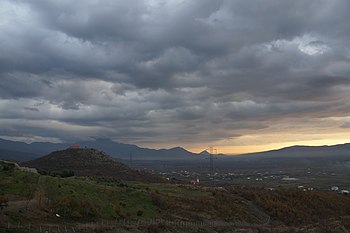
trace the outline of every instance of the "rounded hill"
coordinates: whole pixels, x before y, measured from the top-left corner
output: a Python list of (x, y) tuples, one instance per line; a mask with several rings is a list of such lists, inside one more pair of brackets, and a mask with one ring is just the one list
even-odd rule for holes
[(124, 180), (130, 180), (154, 182), (161, 182), (163, 179), (154, 175), (144, 172), (133, 170), (124, 164), (115, 160), (103, 152), (92, 148), (71, 148), (61, 151), (56, 151), (37, 159), (21, 163), (23, 166), (32, 167), (44, 172), (51, 173), (74, 173), (74, 175), (81, 176), (108, 177)]

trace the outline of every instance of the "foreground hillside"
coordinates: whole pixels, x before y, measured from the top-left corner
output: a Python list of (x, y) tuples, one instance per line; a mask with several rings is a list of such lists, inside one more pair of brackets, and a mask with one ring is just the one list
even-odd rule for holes
[(38, 169), (42, 173), (52, 174), (54, 173), (69, 176), (67, 175), (104, 177), (108, 177), (125, 180), (133, 180), (149, 182), (165, 182), (162, 178), (143, 172), (130, 169), (129, 167), (115, 160), (103, 152), (92, 148), (81, 148), (77, 149), (69, 149), (53, 152), (46, 156), (33, 160), (21, 163), (21, 165)]
[(350, 198), (332, 192), (309, 191), (305, 192), (293, 189), (280, 189), (272, 190), (232, 187), (209, 188), (205, 187), (174, 184), (161, 184), (124, 181), (111, 178), (98, 178), (74, 177), (64, 178), (47, 176), (16, 170), (15, 165), (0, 163), (0, 197), (1, 207), (0, 220), (1, 232), (24, 232), (22, 228), (30, 228), (32, 232), (40, 232), (40, 228), (51, 227), (51, 232), (61, 232), (56, 229), (68, 227), (67, 232), (211, 232), (215, 231), (222, 232), (346, 232), (350, 229), (349, 217), (350, 213)]

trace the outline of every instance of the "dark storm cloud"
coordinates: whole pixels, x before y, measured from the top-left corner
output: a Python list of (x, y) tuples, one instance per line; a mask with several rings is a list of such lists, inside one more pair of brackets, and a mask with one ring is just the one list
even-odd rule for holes
[[(350, 76), (350, 26), (348, 19), (350, 12), (350, 3), (345, 0), (247, 1), (206, 0), (202, 1), (170, 0), (99, 1), (93, 0), (80, 1), (28, 0), (4, 1), (0, 2), (0, 118), (7, 128), (1, 126), (0, 135), (37, 135), (43, 137), (55, 137), (65, 140), (95, 136), (105, 136), (130, 142), (173, 142), (177, 144), (188, 142), (205, 142), (244, 135), (246, 130), (266, 129), (275, 121), (297, 116), (301, 118), (347, 116), (350, 112), (347, 107)], [(49, 121), (55, 122), (51, 128)]]

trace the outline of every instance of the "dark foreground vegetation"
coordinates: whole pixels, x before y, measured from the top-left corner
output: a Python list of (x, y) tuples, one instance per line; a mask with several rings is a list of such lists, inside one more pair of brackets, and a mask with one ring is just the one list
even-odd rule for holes
[(113, 178), (75, 177), (53, 177), (19, 170), (10, 164), (1, 163), (0, 168), (0, 232), (79, 232), (232, 232), (346, 232), (350, 230), (350, 198), (335, 193), (323, 191), (306, 191), (294, 189), (279, 188), (271, 190), (228, 186), (212, 188), (201, 186), (193, 186), (180, 184), (150, 183), (117, 180)]

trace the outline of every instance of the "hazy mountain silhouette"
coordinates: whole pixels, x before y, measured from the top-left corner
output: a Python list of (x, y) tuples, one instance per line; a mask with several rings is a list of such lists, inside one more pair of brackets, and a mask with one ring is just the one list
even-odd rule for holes
[(23, 142), (13, 141), (8, 140), (0, 139), (0, 158), (4, 159), (23, 160), (27, 160), (39, 157), (47, 154), (53, 151), (61, 150), (66, 148), (70, 145), (66, 143), (60, 143), (40, 142), (36, 142), (28, 144)]
[[(134, 160), (176, 160), (199, 159), (210, 154), (205, 150), (197, 154), (188, 151), (181, 147), (176, 147), (168, 149), (152, 149), (139, 147), (135, 145), (116, 142), (109, 139), (98, 138), (91, 141), (73, 142), (81, 145), (81, 147), (94, 148), (101, 150), (115, 158), (123, 159), (125, 160), (131, 157)], [(252, 159), (275, 158), (301, 158), (335, 157), (350, 157), (350, 143), (327, 146), (293, 146), (280, 149), (254, 153), (244, 154), (237, 156), (225, 156), (224, 154), (214, 155), (224, 159)], [(74, 143), (61, 143), (37, 142), (28, 144), (23, 142), (17, 142), (8, 140), (0, 139), (0, 159), (21, 160), (30, 160), (47, 154), (51, 152), (65, 149)]]
[(202, 155), (206, 155), (204, 156), (210, 155), (208, 151), (206, 150), (204, 150), (198, 154)]
[(308, 158), (327, 157), (331, 156), (334, 157), (350, 157), (350, 143), (346, 143), (344, 144), (340, 144), (328, 146), (299, 146), (299, 145), (273, 150), (261, 152), (245, 154), (238, 156), (241, 157), (247, 157), (272, 158), (276, 157), (285, 158), (295, 158), (304, 157)]
[[(169, 149), (156, 149), (142, 148), (135, 145), (115, 142), (109, 139), (96, 139), (92, 141), (73, 142), (74, 144), (78, 144), (82, 147), (95, 148), (103, 151), (115, 158), (125, 159), (129, 159), (131, 155), (134, 160), (165, 160), (188, 159), (197, 159), (198, 154), (190, 152), (180, 147), (176, 147)], [(0, 150), (6, 150), (6, 153), (0, 153), (0, 159), (29, 160), (42, 156), (54, 151), (66, 149), (70, 146), (70, 143), (61, 143), (39, 142), (29, 144), (22, 142), (17, 142), (8, 140), (0, 139)], [(19, 156), (18, 152), (22, 152), (26, 155)]]
[(78, 142), (81, 146), (85, 147), (90, 147), (99, 149), (104, 151), (113, 157), (118, 158), (125, 159), (129, 159), (131, 155), (134, 160), (161, 159), (161, 160), (186, 159), (196, 158), (197, 154), (188, 151), (183, 148), (179, 147), (175, 147), (170, 149), (156, 149), (142, 148), (135, 145), (115, 142), (109, 139), (96, 139), (95, 141), (83, 142)]
[(30, 158), (34, 158), (38, 156), (40, 156), (31, 153), (27, 153), (22, 151), (8, 150), (4, 149), (0, 149), (0, 159), (5, 160), (10, 160), (8, 161), (15, 160), (20, 161), (27, 160)]

